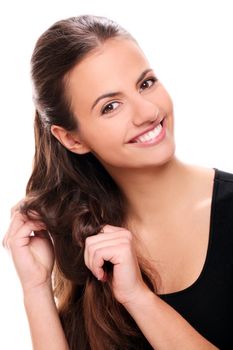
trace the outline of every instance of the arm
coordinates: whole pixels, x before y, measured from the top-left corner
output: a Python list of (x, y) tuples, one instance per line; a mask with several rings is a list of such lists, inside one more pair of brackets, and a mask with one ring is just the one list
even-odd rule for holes
[(133, 235), (128, 231), (123, 228), (106, 225), (104, 229), (104, 233), (89, 237), (86, 240), (84, 257), (86, 265), (99, 280), (105, 281), (107, 277), (104, 272), (103, 267), (105, 261), (110, 261), (113, 265), (113, 274), (112, 287), (115, 298), (126, 308), (152, 346), (157, 350), (179, 350), (183, 349), (194, 350), (213, 350), (217, 348), (204, 338), (177, 312), (171, 307), (148, 289), (142, 278), (135, 251), (133, 239)]
[(22, 286), (24, 298), (24, 302), (30, 328), (33, 347), (34, 350), (68, 350), (68, 345), (60, 321), (53, 295), (52, 289), (51, 276), (54, 260), (53, 246), (51, 240), (42, 223), (30, 221), (17, 211), (16, 211), (13, 216), (8, 230), (3, 241), (3, 245), (10, 250), (13, 261)]
[(148, 289), (146, 289), (140, 293), (133, 299), (129, 302), (124, 304), (125, 307), (134, 319), (145, 336), (153, 347), (157, 350), (171, 350), (169, 349), (178, 350), (182, 349), (197, 350), (211, 350), (218, 349), (203, 337), (177, 312), (171, 307)]
[(61, 325), (53, 295), (51, 288), (44, 287), (29, 292), (24, 294), (24, 303), (29, 323), (33, 347), (34, 350), (42, 350), (46, 349), (53, 350), (69, 350), (67, 342)]

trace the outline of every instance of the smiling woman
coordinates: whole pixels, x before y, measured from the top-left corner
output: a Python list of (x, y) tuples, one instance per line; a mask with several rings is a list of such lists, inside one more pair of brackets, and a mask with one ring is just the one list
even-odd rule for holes
[[(72, 136), (61, 127), (53, 125), (51, 129), (53, 134), (69, 149), (77, 154), (92, 152), (109, 172), (114, 167), (114, 172), (123, 167), (147, 167), (166, 162), (174, 154), (173, 123), (173, 112), (171, 99), (162, 85), (157, 79), (146, 58), (134, 40), (118, 38), (109, 39), (84, 60), (74, 67), (67, 77), (66, 84), (66, 92), (79, 129)], [(158, 147), (150, 147), (156, 145)]]
[(175, 158), (174, 121), (172, 100), (137, 43), (130, 34), (114, 22), (105, 18), (92, 16), (79, 16), (60, 21), (51, 26), (38, 40), (32, 56), (32, 75), (36, 111), (35, 122), (35, 139), (36, 145), (33, 171), (27, 186), (27, 197), (17, 206), (4, 242), (11, 252), (22, 286), (34, 349), (66, 350), (153, 349), (232, 349), (233, 340), (229, 318), (233, 310), (233, 256), (232, 252), (233, 240), (233, 175), (212, 169), (205, 169), (185, 164)]

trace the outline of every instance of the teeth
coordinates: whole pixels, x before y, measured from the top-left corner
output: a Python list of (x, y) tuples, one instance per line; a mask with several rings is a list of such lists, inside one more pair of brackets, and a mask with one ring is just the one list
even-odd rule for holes
[(151, 130), (145, 134), (144, 134), (140, 136), (136, 139), (134, 140), (137, 142), (146, 142), (151, 140), (158, 136), (162, 129), (162, 125), (160, 123), (157, 127), (152, 130)]

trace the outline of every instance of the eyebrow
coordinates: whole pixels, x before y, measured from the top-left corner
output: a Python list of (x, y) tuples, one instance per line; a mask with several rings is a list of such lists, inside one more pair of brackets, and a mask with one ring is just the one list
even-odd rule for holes
[[(91, 108), (92, 111), (96, 105), (97, 105), (100, 100), (111, 97), (114, 97), (121, 94), (121, 92), (111, 92), (104, 94), (98, 97), (94, 102)], [(140, 75), (136, 82), (136, 85), (138, 85), (144, 78), (148, 73), (149, 72), (153, 71), (152, 70), (151, 68), (144, 70)]]

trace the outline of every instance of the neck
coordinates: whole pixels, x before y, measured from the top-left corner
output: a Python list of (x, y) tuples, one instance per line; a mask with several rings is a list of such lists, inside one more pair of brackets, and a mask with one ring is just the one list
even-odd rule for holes
[(155, 212), (157, 217), (158, 217), (167, 213), (175, 208), (175, 202), (183, 203), (182, 198), (187, 198), (187, 193), (185, 183), (188, 183), (190, 176), (190, 166), (184, 164), (175, 158), (174, 158), (163, 166), (147, 169), (126, 169), (118, 171), (115, 169), (107, 169), (115, 181), (121, 189), (126, 199), (127, 217), (127, 222), (135, 222), (143, 224), (144, 226), (155, 220)]

